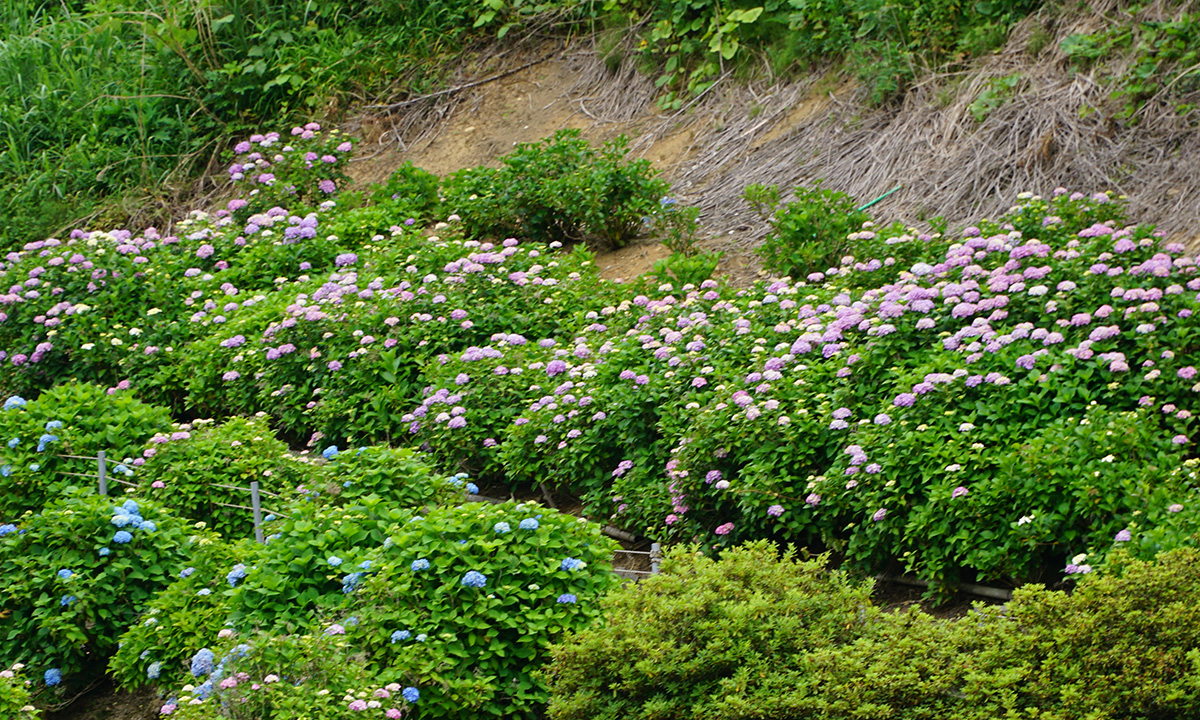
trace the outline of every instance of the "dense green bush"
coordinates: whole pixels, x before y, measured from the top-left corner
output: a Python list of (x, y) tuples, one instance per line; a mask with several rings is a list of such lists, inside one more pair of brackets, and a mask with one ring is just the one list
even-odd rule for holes
[(1198, 703), (1197, 632), (1200, 610), (1200, 552), (1192, 548), (1177, 549), (1146, 563), (1117, 552), (1104, 572), (1084, 577), (1073, 594), (1033, 585), (1018, 589), (1004, 606), (980, 607), (957, 619), (937, 619), (915, 607), (887, 614), (869, 605), (867, 587), (854, 588), (821, 561), (799, 562), (759, 542), (727, 551), (718, 562), (681, 548), (671, 553), (663, 574), (613, 594), (603, 602), (606, 621), (571, 636), (552, 648), (553, 660), (546, 670), (551, 689), (550, 718), (633, 718), (688, 717), (789, 719), (894, 718), (898, 720), (987, 720), (999, 717), (1036, 717), (1049, 719), (1191, 717)]
[(822, 189), (819, 181), (811, 188), (800, 186), (794, 190), (796, 199), (780, 208), (775, 213), (772, 230), (768, 233), (758, 251), (763, 259), (765, 267), (777, 274), (801, 278), (839, 266), (850, 247), (849, 235), (863, 228), (870, 220), (870, 216), (857, 209), (854, 200), (844, 193), (828, 189)]
[(695, 547), (678, 546), (666, 554), (661, 573), (614, 593), (602, 601), (605, 622), (576, 633), (552, 649), (553, 660), (546, 671), (551, 693), (549, 717), (563, 719), (698, 717), (727, 718), (808, 717), (819, 705), (811, 699), (821, 692), (818, 675), (806, 671), (804, 657), (816, 649), (844, 646), (863, 634), (879, 613), (870, 605), (870, 584), (855, 585), (846, 574), (826, 570), (826, 557), (800, 562), (791, 549), (781, 553), (768, 543), (759, 542), (728, 550), (718, 562), (697, 552)]
[(120, 637), (117, 650), (109, 662), (108, 673), (124, 688), (135, 688), (148, 685), (173, 688), (180, 686), (190, 677), (188, 662), (197, 649), (219, 637), (222, 631), (227, 635), (233, 631), (225, 629), (230, 609), (227, 575), (245, 546), (201, 535), (193, 546), (185, 561), (187, 566), (179, 570), (171, 582), (147, 603), (140, 621), (129, 626)]
[(1085, 578), (1071, 595), (1035, 586), (1019, 589), (1005, 607), (977, 611), (955, 625), (954, 641), (964, 654), (954, 665), (964, 700), (983, 718), (1041, 709), (1046, 718), (1107, 717), (1151, 718), (1191, 716), (1200, 704), (1200, 665), (1196, 649), (1200, 639), (1200, 550), (1180, 547), (1149, 562), (1133, 559), (1123, 553), (1112, 554), (1103, 574)]
[(251, 505), (250, 482), (258, 481), (263, 492), (262, 506), (280, 508), (288, 503), (294, 487), (307, 477), (310, 468), (297, 457), (289, 454), (287, 444), (280, 442), (263, 418), (234, 418), (218, 425), (211, 421), (197, 420), (172, 432), (154, 435), (145, 451), (146, 461), (135, 473), (139, 495), (171, 509), (177, 516), (205, 523), (211, 529), (229, 538), (244, 538), (253, 536), (253, 515), (245, 508)]
[(470, 237), (500, 239), (512, 236), (543, 242), (594, 241), (609, 247), (622, 247), (636, 237), (645, 218), (653, 213), (668, 189), (667, 183), (656, 178), (648, 160), (630, 160), (624, 136), (595, 149), (575, 130), (561, 130), (542, 142), (518, 144), (514, 151), (500, 158), (500, 168), (482, 167), (461, 171), (449, 177), (443, 187), (444, 207), (460, 214)]
[(0, 479), (0, 521), (10, 521), (26, 511), (37, 512), (46, 503), (74, 486), (95, 490), (98, 485), (98, 460), (88, 458), (103, 450), (108, 458), (108, 473), (118, 479), (127, 479), (132, 473), (130, 459), (150, 436), (171, 426), (167, 409), (143, 403), (127, 390), (107, 392), (102, 387), (79, 383), (64, 383), (53, 388), (30, 402), (16, 396), (9, 397), (0, 413)]
[(27, 513), (14, 524), (0, 525), (0, 573), (6, 580), (0, 600), (0, 663), (22, 662), (37, 675), (43, 675), (46, 685), (84, 686), (104, 673), (108, 658), (117, 650), (117, 638), (132, 624), (158, 591), (166, 587), (183, 566), (195, 537), (184, 523), (151, 503), (102, 497), (92, 494), (71, 495), (51, 503), (39, 514)]
[(6, 717), (15, 720), (37, 720), (40, 716), (40, 712), (31, 703), (31, 695), (30, 688), (33, 682), (24, 676), (24, 664), (18, 663), (7, 669), (0, 671), (0, 711)]
[(547, 658), (548, 645), (568, 631), (581, 629), (600, 614), (599, 598), (618, 582), (610, 566), (615, 543), (602, 535), (598, 525), (530, 503), (478, 504), (439, 509), (395, 527), (387, 544), (372, 557), (367, 578), (345, 614), (354, 616), (357, 622), (342, 621), (349, 640), (366, 652), (381, 679), (419, 688), (421, 717), (538, 717), (547, 698), (545, 684), (533, 673)]

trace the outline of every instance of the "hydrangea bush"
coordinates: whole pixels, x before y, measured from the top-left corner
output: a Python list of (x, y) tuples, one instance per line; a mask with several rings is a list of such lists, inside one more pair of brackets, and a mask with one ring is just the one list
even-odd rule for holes
[(290, 491), (309, 475), (310, 467), (288, 451), (287, 445), (278, 439), (263, 418), (232, 418), (218, 425), (211, 421), (198, 420), (169, 432), (155, 434), (143, 452), (146, 461), (135, 472), (139, 495), (169, 507), (181, 517), (206, 523), (209, 528), (227, 537), (253, 537), (253, 515), (243, 508), (251, 505), (250, 482), (259, 481), (263, 506), (281, 508), (288, 503)]
[(181, 569), (196, 537), (184, 523), (151, 503), (81, 494), (54, 501), (38, 514), (26, 513), (13, 525), (0, 526), (0, 573), (6, 580), (0, 599), (0, 664), (22, 663), (47, 686), (83, 686), (103, 674), (107, 658), (117, 650), (117, 638), (134, 622), (156, 593), (167, 585)]
[(421, 694), (420, 713), (422, 717), (537, 717), (547, 698), (544, 681), (534, 673), (547, 658), (548, 644), (568, 632), (580, 629), (599, 615), (598, 598), (619, 582), (610, 567), (615, 543), (601, 535), (599, 526), (531, 503), (509, 503), (447, 507), (411, 519), (392, 531), (387, 544), (372, 556), (369, 574), (344, 613), (354, 619), (340, 620), (326, 632), (341, 632), (369, 657), (380, 678), (417, 688)]
[(420, 690), (393, 683), (380, 683), (365, 666), (355, 646), (339, 634), (320, 633), (274, 636), (256, 633), (245, 636), (229, 634), (214, 645), (216, 651), (206, 648), (197, 654), (192, 666), (193, 679), (161, 706), (160, 713), (181, 720), (288, 720), (292, 718), (311, 717), (332, 720), (379, 720), (418, 716), (421, 699)]
[(0, 670), (0, 712), (4, 717), (16, 720), (36, 720), (41, 717), (41, 713), (31, 702), (31, 693), (30, 689), (33, 681), (25, 677), (23, 664), (17, 663), (4, 670)]
[(133, 472), (132, 456), (143, 442), (157, 431), (171, 427), (167, 409), (143, 403), (127, 391), (106, 392), (103, 387), (79, 383), (63, 383), (31, 400), (16, 396), (7, 397), (0, 413), (0, 522), (11, 521), (26, 511), (37, 512), (48, 501), (74, 486), (96, 488), (98, 470), (96, 459), (86, 459), (104, 450), (107, 454), (109, 475), (124, 479)]

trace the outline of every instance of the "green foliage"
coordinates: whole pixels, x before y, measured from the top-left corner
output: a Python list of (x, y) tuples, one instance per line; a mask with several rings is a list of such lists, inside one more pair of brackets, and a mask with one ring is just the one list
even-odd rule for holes
[(217, 638), (221, 632), (233, 633), (224, 627), (230, 610), (226, 576), (242, 546), (216, 540), (207, 535), (199, 538), (186, 558), (187, 567), (181, 569), (169, 585), (156, 594), (147, 605), (138, 622), (131, 625), (120, 637), (117, 650), (110, 660), (108, 671), (112, 678), (123, 687), (130, 689), (147, 685), (174, 688), (190, 679), (189, 662), (196, 650)]
[(374, 202), (386, 206), (393, 204), (410, 210), (414, 219), (427, 221), (435, 217), (440, 206), (439, 190), (441, 182), (436, 175), (417, 167), (407, 161), (390, 175), (386, 181), (372, 190), (371, 197)]
[(553, 660), (545, 672), (552, 693), (548, 716), (558, 719), (689, 717), (738, 718), (808, 717), (819, 705), (810, 698), (820, 692), (819, 676), (806, 670), (805, 656), (814, 650), (844, 646), (862, 634), (879, 613), (869, 605), (870, 585), (854, 585), (844, 573), (827, 571), (825, 557), (800, 562), (791, 548), (782, 553), (765, 541), (728, 550), (718, 562), (684, 545), (671, 550), (664, 561), (661, 573), (614, 593), (602, 601), (605, 622), (576, 633), (551, 649)]
[(653, 267), (653, 273), (662, 279), (671, 279), (682, 286), (693, 285), (698, 285), (711, 278), (719, 263), (722, 253), (718, 252), (712, 253), (686, 254), (678, 252), (674, 252), (667, 257), (656, 261)]
[(224, 537), (245, 538), (253, 536), (253, 519), (251, 512), (228, 505), (250, 506), (250, 482), (258, 481), (263, 492), (263, 506), (280, 508), (287, 503), (291, 490), (307, 475), (309, 468), (289, 453), (287, 445), (279, 441), (263, 418), (232, 418), (219, 425), (209, 421), (198, 420), (172, 433), (161, 433), (151, 439), (146, 462), (135, 472), (139, 494), (169, 508), (180, 517), (203, 523)]
[(699, 208), (679, 206), (673, 198), (664, 197), (660, 202), (660, 206), (657, 211), (649, 220), (663, 245), (675, 253), (690, 257), (698, 252), (696, 245), (700, 212)]
[(1033, 585), (1016, 590), (1012, 601), (1000, 607), (979, 607), (959, 619), (937, 619), (916, 608), (884, 614), (869, 605), (866, 589), (850, 587), (839, 573), (825, 573), (822, 561), (798, 563), (760, 543), (727, 551), (719, 562), (678, 549), (663, 574), (609, 596), (604, 603), (606, 620), (555, 645), (547, 672), (552, 692), (549, 714), (551, 718), (750, 717), (773, 719), (871, 717), (972, 720), (1035, 716), (1046, 719), (1186, 716), (1195, 706), (1197, 689), (1196, 640), (1200, 554), (1193, 548), (1177, 549), (1148, 563), (1117, 553), (1104, 573), (1086, 577), (1072, 594)]
[(1121, 553), (1113, 554), (1104, 574), (1086, 578), (1071, 595), (1035, 586), (1018, 589), (1003, 610), (978, 610), (956, 624), (951, 640), (965, 653), (954, 665), (964, 700), (975, 708), (980, 718), (1037, 709), (1046, 718), (1095, 717), (1180, 717), (1194, 711), (1198, 701), (1197, 632), (1200, 610), (1195, 597), (1200, 588), (1200, 553), (1194, 548), (1180, 548), (1149, 561), (1135, 560)]
[(15, 720), (36, 720), (42, 715), (31, 703), (31, 697), (30, 688), (33, 682), (24, 676), (24, 664), (18, 663), (0, 673), (0, 712), (5, 717)]
[(223, 662), (220, 673), (213, 673), (213, 679), (233, 681), (231, 686), (222, 688), (217, 695), (208, 695), (213, 682), (204, 690), (193, 689), (191, 685), (163, 707), (164, 712), (182, 720), (290, 720), (294, 718), (320, 718), (324, 720), (359, 720), (367, 715), (368, 703), (373, 703), (369, 717), (381, 718), (400, 707), (411, 713), (420, 707), (421, 697), (415, 706), (404, 699), (400, 685), (377, 682), (364, 666), (358, 649), (339, 636), (324, 634), (271, 635), (264, 633), (248, 633), (232, 636), (215, 647)]
[(981, 122), (994, 110), (1001, 106), (1016, 92), (1023, 79), (1020, 73), (1016, 73), (1000, 78), (993, 79), (974, 101), (967, 107), (977, 122)]
[(500, 168), (482, 167), (461, 171), (449, 177), (443, 187), (444, 207), (460, 214), (469, 237), (498, 239), (515, 236), (543, 242), (591, 241), (613, 247), (623, 247), (637, 235), (645, 217), (653, 213), (669, 186), (656, 178), (648, 160), (628, 160), (627, 140), (622, 136), (595, 149), (575, 130), (561, 130), (540, 143), (519, 144), (513, 152), (500, 158)]
[(537, 717), (547, 697), (544, 683), (533, 674), (547, 658), (548, 645), (569, 631), (580, 629), (599, 614), (598, 598), (618, 582), (609, 565), (615, 543), (601, 535), (600, 526), (529, 503), (475, 504), (434, 510), (422, 518), (412, 518), (391, 531), (389, 543), (371, 557), (370, 576), (347, 612), (359, 620), (353, 626), (344, 621), (348, 638), (366, 652), (381, 678), (420, 688), (423, 717), (461, 717), (465, 711), (477, 717)]
[(781, 199), (779, 190), (777, 185), (750, 184), (743, 190), (743, 197), (754, 209), (757, 214), (765, 220), (771, 218), (775, 213)]
[(119, 478), (133, 473), (120, 460), (136, 454), (143, 443), (156, 432), (170, 427), (169, 413), (163, 408), (143, 403), (126, 390), (110, 393), (100, 386), (77, 383), (63, 383), (24, 404), (10, 398), (6, 410), (0, 411), (0, 434), (5, 445), (0, 445), (0, 519), (9, 521), (27, 511), (37, 512), (49, 501), (73, 487), (95, 490), (98, 486), (98, 461), (88, 458), (103, 450), (109, 458), (108, 472)]
[(108, 657), (117, 650), (117, 639), (134, 622), (150, 601), (182, 568), (193, 540), (183, 522), (152, 504), (81, 494), (55, 501), (38, 514), (27, 513), (17, 521), (17, 530), (0, 538), (0, 571), (7, 580), (0, 601), (1, 664), (24, 663), (37, 675), (54, 668), (61, 672), (64, 686), (82, 687), (102, 674)]
[(848, 236), (860, 229), (870, 220), (870, 216), (856, 208), (854, 199), (842, 192), (822, 188), (819, 180), (810, 187), (798, 186), (794, 192), (796, 199), (775, 212), (773, 230), (765, 237), (759, 252), (767, 268), (775, 273), (800, 278), (813, 273), (823, 273), (827, 268), (836, 267), (849, 248)]

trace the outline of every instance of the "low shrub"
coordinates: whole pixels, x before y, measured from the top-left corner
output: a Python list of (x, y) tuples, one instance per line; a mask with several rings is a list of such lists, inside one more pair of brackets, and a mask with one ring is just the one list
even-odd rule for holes
[(615, 543), (602, 535), (597, 525), (529, 503), (475, 504), (438, 509), (403, 523), (391, 532), (388, 543), (372, 556), (367, 578), (344, 613), (356, 619), (339, 621), (353, 645), (366, 653), (380, 680), (418, 688), (421, 695), (420, 715), (431, 718), (485, 717), (538, 718), (547, 699), (545, 684), (534, 673), (547, 658), (548, 645), (569, 631), (581, 629), (600, 614), (599, 598), (618, 582), (610, 564)]
[(795, 199), (776, 210), (772, 229), (765, 237), (759, 252), (767, 269), (780, 275), (787, 275), (797, 279), (838, 267), (849, 246), (847, 236), (861, 229), (871, 218), (864, 212), (856, 209), (855, 201), (845, 193), (821, 187), (821, 182), (817, 181), (810, 187), (800, 186), (794, 189)]
[(17, 396), (9, 396), (0, 412), (0, 479), (0, 521), (12, 520), (27, 511), (38, 512), (44, 504), (73, 487), (83, 487), (94, 490), (98, 485), (96, 460), (87, 458), (104, 450), (109, 460), (109, 473), (120, 478), (133, 472), (120, 460), (136, 454), (140, 446), (154, 433), (170, 427), (170, 416), (167, 409), (143, 403), (127, 391), (108, 392), (100, 386), (78, 383), (63, 383), (29, 401)]
[(597, 151), (575, 130), (562, 130), (540, 143), (519, 144), (513, 152), (501, 158), (499, 168), (482, 167), (461, 171), (447, 178), (443, 186), (444, 207), (461, 215), (469, 236), (496, 238), (514, 236), (542, 242), (594, 241), (606, 246), (623, 247), (636, 236), (645, 219), (654, 213), (669, 186), (656, 178), (648, 160), (629, 160), (625, 137), (606, 143)]
[(32, 681), (24, 677), (24, 664), (18, 663), (5, 670), (0, 671), (0, 713), (5, 717), (14, 720), (36, 720), (41, 717), (41, 712), (31, 704), (31, 691)]
[(1001, 608), (978, 610), (956, 624), (953, 640), (963, 654), (953, 666), (965, 704), (976, 709), (979, 719), (1041, 710), (1040, 717), (1064, 720), (1077, 717), (1116, 718), (1188, 717), (1194, 715), (1200, 703), (1200, 600), (1200, 550), (1190, 546), (1163, 553), (1151, 561), (1136, 559), (1123, 552), (1110, 554), (1104, 571), (1085, 576), (1073, 593), (1056, 592), (1038, 585), (1016, 590), (1012, 601)]
[(180, 517), (202, 522), (225, 537), (245, 538), (253, 536), (253, 514), (245, 508), (251, 505), (250, 483), (257, 480), (263, 493), (262, 506), (281, 508), (287, 503), (293, 488), (307, 477), (310, 467), (288, 451), (287, 445), (279, 440), (263, 418), (231, 418), (220, 425), (201, 419), (168, 433), (155, 434), (145, 452), (146, 461), (135, 473), (139, 494), (169, 508)]
[(826, 570), (826, 558), (799, 561), (793, 548), (780, 552), (767, 542), (756, 542), (726, 551), (719, 562), (697, 552), (695, 547), (678, 546), (666, 553), (660, 573), (634, 585), (628, 585), (601, 601), (605, 622), (577, 632), (551, 649), (552, 660), (545, 672), (551, 695), (548, 713), (551, 718), (661, 718), (665, 717), (758, 718), (806, 717), (820, 705), (812, 699), (821, 692), (818, 675), (806, 671), (804, 658), (815, 649), (844, 646), (863, 634), (879, 613), (870, 605), (871, 584), (854, 584), (846, 574)]
[(109, 657), (117, 650), (117, 639), (132, 624), (158, 591), (167, 586), (181, 569), (196, 539), (184, 523), (151, 503), (80, 494), (57, 499), (38, 514), (27, 513), (14, 524), (0, 525), (0, 573), (6, 580), (0, 600), (0, 664), (24, 663), (32, 672), (43, 676), (45, 685), (81, 687), (103, 674)]
[(337, 129), (323, 130), (319, 124), (311, 122), (291, 129), (289, 137), (273, 132), (252, 135), (234, 146), (234, 163), (228, 167), (228, 174), (245, 197), (229, 209), (239, 221), (256, 213), (263, 213), (276, 206), (296, 206), (298, 202), (313, 207), (333, 195), (348, 180), (344, 170), (353, 146), (350, 138), (342, 135)]

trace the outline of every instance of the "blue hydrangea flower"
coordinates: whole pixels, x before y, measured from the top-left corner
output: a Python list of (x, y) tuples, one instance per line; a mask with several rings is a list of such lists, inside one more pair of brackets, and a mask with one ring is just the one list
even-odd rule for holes
[(13, 437), (7, 442), (8, 448), (15, 448), (20, 442), (20, 437)]
[(131, 542), (133, 536), (128, 532), (124, 530), (118, 530), (113, 537), (113, 542), (119, 544), (125, 544)]
[(240, 563), (235, 565), (227, 575), (227, 580), (231, 587), (236, 587), (239, 581), (246, 577), (246, 566)]
[(425, 642), (428, 636), (424, 633), (423, 633), (416, 635), (415, 640), (418, 642)]
[(361, 572), (354, 572), (344, 576), (342, 580), (342, 589), (343, 593), (348, 594), (352, 593), (356, 590), (365, 574)]
[(212, 680), (206, 680), (205, 682), (195, 688), (194, 693), (199, 700), (205, 700), (212, 694), (214, 687)]
[(467, 482), (465, 489), (468, 494), (475, 495), (479, 494), (479, 489), (477, 485), (473, 483)]
[(537, 530), (539, 527), (539, 521), (535, 518), (524, 518), (519, 524), (519, 528), (523, 530)]
[(407, 687), (402, 690), (402, 697), (408, 702), (414, 704), (418, 702), (420, 697), (420, 694), (418, 689), (414, 687)]
[(203, 648), (194, 655), (191, 661), (190, 668), (191, 672), (194, 677), (202, 677), (211, 674), (214, 668), (214, 663), (215, 657), (213, 651), (208, 648)]
[(470, 587), (481, 588), (486, 585), (487, 579), (484, 575), (476, 571), (472, 570), (465, 573), (461, 581), (461, 585)]
[(502, 534), (510, 532), (511, 528), (507, 522), (499, 522), (494, 525), (493, 529), (496, 534)]
[[(26, 400), (17, 395), (13, 395), (6, 400), (3, 407), (4, 410), (8, 410), (25, 407), (27, 403)], [(47, 684), (52, 684), (48, 682)]]
[(12, 467), (8, 464), (4, 464), (6, 465), (0, 466), (0, 476), (7, 477), (11, 476)]
[(331, 460), (339, 454), (339, 450), (336, 445), (332, 445), (325, 448), (322, 452), (322, 456), (327, 460)]
[(46, 422), (44, 429), (48, 431), (61, 429), (63, 426), (63, 422), (56, 420), (51, 420)]
[(336, 567), (341, 565), (343, 561), (340, 557), (336, 556), (331, 556), (327, 559), (328, 565)]
[(102, 557), (110, 555), (111, 550), (107, 547), (103, 547), (98, 549), (98, 555)]
[(369, 570), (372, 565), (372, 561), (366, 560), (360, 563), (359, 568), (363, 570)]
[(65, 607), (70, 605), (77, 600), (76, 596), (72, 595), (64, 595), (60, 600), (60, 606)]
[(203, 588), (197, 591), (197, 596), (207, 596), (211, 594), (211, 589), (207, 588)]
[(162, 667), (162, 662), (157, 661), (150, 664), (147, 669), (147, 677), (152, 680), (159, 678)]
[(414, 560), (411, 565), (411, 571), (416, 572), (430, 568), (430, 562), (424, 558), (419, 558), (421, 559)]
[(392, 644), (407, 640), (412, 636), (409, 630), (396, 630), (390, 636)]
[(557, 603), (562, 604), (572, 604), (576, 603), (578, 599), (576, 595), (569, 593), (564, 593), (559, 596), (556, 600)]
[(114, 515), (111, 519), (111, 523), (118, 527), (124, 527), (134, 522), (133, 516), (123, 513)]
[(157, 529), (157, 525), (152, 521), (144, 520), (138, 524), (138, 529), (139, 529), (147, 533), (154, 533)]
[(37, 451), (40, 452), (44, 452), (47, 446), (51, 443), (58, 441), (58, 437), (51, 434), (44, 434), (40, 436)]
[(140, 510), (137, 502), (131, 499), (127, 499), (122, 503), (121, 508), (131, 515), (140, 515)]
[[(62, 675), (60, 670), (56, 668), (52, 668), (45, 671), (44, 676), (44, 681), (47, 686), (55, 686), (60, 684), (62, 680)], [(5, 409), (9, 409), (7, 403), (6, 404)]]
[(196, 570), (196, 567), (187, 567), (178, 574), (181, 579), (186, 578), (193, 574)]
[(226, 578), (231, 587), (236, 587), (238, 583), (246, 577), (247, 573), (247, 569), (244, 564), (238, 563), (228, 572)]
[(68, 579), (73, 576), (74, 573), (69, 569), (63, 568), (56, 572), (58, 577), (64, 580)]
[(277, 519), (275, 515), (273, 514), (269, 514), (264, 518), (263, 522), (272, 522), (276, 520)]
[(40, 468), (40, 464), (36, 463), (33, 463), (29, 465), (29, 470), (33, 472), (37, 472)]
[(566, 571), (572, 571), (580, 569), (586, 566), (586, 563), (578, 559), (569, 557), (563, 559), (560, 565), (560, 569)]
[(18, 532), (18, 529), (16, 525), (11, 523), (6, 523), (1, 525), (0, 526), (0, 537), (6, 536), (6, 535)]

